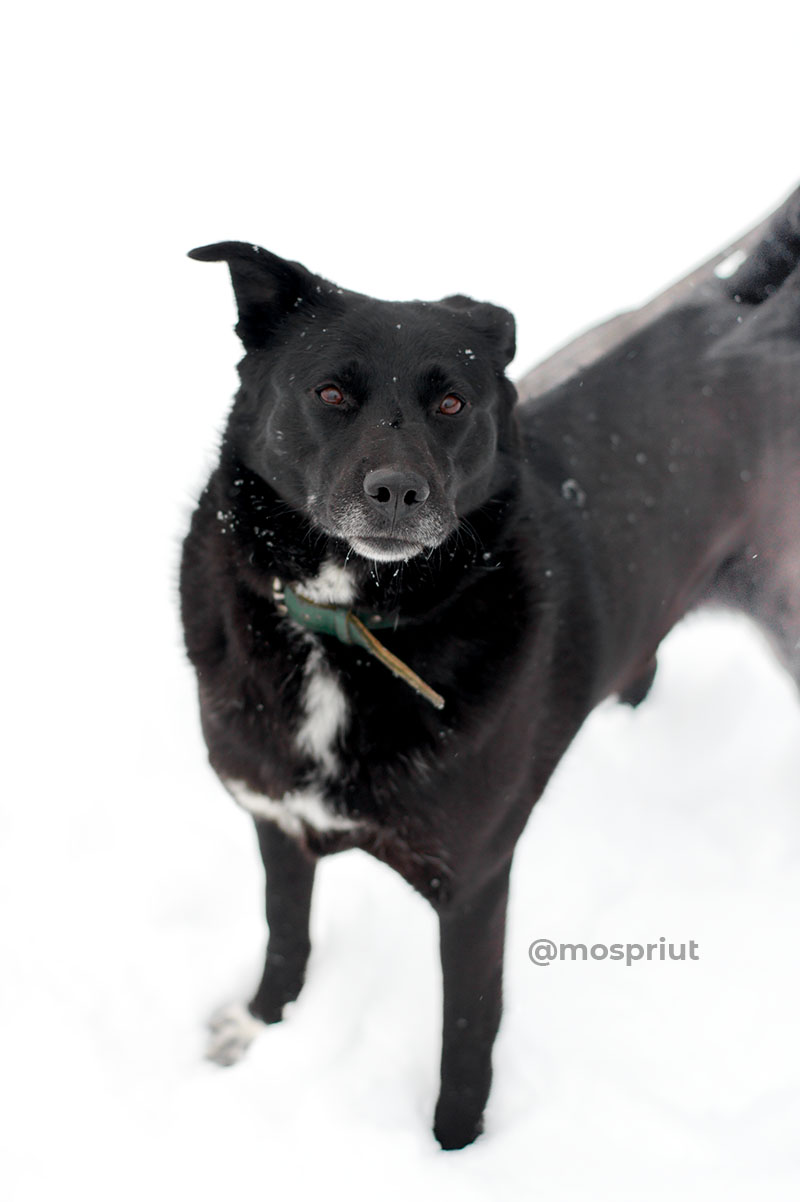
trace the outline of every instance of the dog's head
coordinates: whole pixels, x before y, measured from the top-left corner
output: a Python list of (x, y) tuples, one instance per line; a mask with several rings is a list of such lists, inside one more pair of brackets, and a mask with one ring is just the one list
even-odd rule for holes
[(457, 295), (438, 302), (385, 302), (341, 289), (301, 267), (255, 246), (230, 241), (190, 251), (193, 259), (228, 262), (239, 312), (237, 331), (247, 352), (239, 367), (242, 383), (227, 432), (237, 455), (289, 504), (330, 536), (345, 541), (357, 554), (373, 560), (405, 560), (442, 543), (468, 514), (478, 508), (504, 485), (515, 437), (512, 416), (515, 389), (503, 374), (514, 353), (515, 321), (507, 310)]

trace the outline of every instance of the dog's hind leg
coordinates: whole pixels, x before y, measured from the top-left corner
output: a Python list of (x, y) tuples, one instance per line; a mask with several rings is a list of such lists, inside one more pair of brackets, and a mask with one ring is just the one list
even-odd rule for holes
[(441, 1088), (435, 1114), (434, 1133), (443, 1149), (458, 1149), (473, 1141), (482, 1130), (482, 1118), (491, 1083), (491, 1054), (502, 1011), (502, 971), (510, 859), (489, 882), (460, 903), (455, 902), (440, 914), (440, 945), (444, 993)]
[(207, 1057), (222, 1065), (232, 1065), (242, 1057), (264, 1024), (280, 1022), (285, 1004), (296, 999), (303, 985), (310, 948), (309, 917), (316, 862), (295, 840), (270, 821), (256, 821), (260, 849), (266, 872), (266, 912), (269, 934), (265, 965), (261, 981), (248, 1007), (238, 1004), (225, 1007), (211, 1018)]
[[(800, 688), (800, 474), (794, 487), (781, 491), (780, 500), (787, 504), (774, 507), (767, 515), (767, 519), (742, 552), (728, 560), (720, 570), (709, 592), (709, 600), (742, 610), (760, 626), (774, 652)], [(784, 543), (778, 540), (781, 531), (786, 535)]]
[(779, 561), (773, 578), (767, 581), (756, 594), (755, 601), (750, 610), (751, 614), (762, 628), (780, 661), (793, 677), (800, 690), (800, 544), (792, 555), (787, 554)]
[[(794, 679), (800, 690), (800, 589), (790, 591), (778, 588), (765, 590), (758, 598), (758, 602), (750, 611), (757, 623), (761, 627), (778, 659)], [(798, 570), (800, 574), (800, 556), (798, 556)]]

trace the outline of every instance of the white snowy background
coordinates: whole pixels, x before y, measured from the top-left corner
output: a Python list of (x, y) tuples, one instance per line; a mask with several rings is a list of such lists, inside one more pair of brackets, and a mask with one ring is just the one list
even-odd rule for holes
[[(325, 862), (318, 877), (308, 986), (285, 1024), (268, 1030), (244, 1063), (226, 1072), (203, 1061), (204, 1019), (219, 1003), (247, 996), (258, 978), (264, 942), (261, 871), (252, 830), (207, 769), (175, 611), (179, 539), (215, 452), (239, 357), (227, 272), (185, 259), (190, 246), (233, 237), (256, 241), (352, 288), (400, 300), (463, 291), (508, 305), (519, 317), (518, 374), (583, 327), (646, 298), (767, 213), (800, 178), (797, 89), (798, 8), (782, 3), (418, 3), (138, 3), (50, 3), (19, 4), (5, 16), (0, 83), (4, 92), (3, 683), (5, 767), (0, 826), (0, 1194), (6, 1202), (315, 1197), (572, 1201), (795, 1199), (800, 1188), (800, 972), (800, 706), (793, 688), (746, 622), (698, 615), (667, 640), (653, 695), (637, 713), (607, 704), (586, 725), (533, 817), (516, 857), (507, 957), (506, 1005), (485, 1138), (459, 1154), (442, 1154), (428, 1132), (437, 1083), (439, 992), (434, 916), (397, 876), (356, 852)], [(697, 963), (531, 965), (530, 941), (657, 941), (698, 941)]]

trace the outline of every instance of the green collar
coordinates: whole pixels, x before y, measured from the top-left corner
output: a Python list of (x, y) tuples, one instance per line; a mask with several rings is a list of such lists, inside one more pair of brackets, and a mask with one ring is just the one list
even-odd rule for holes
[(402, 620), (399, 614), (384, 616), (361, 610), (355, 610), (342, 606), (320, 604), (310, 600), (288, 585), (280, 586), (276, 580), (274, 588), (276, 599), (295, 622), (315, 633), (335, 637), (343, 644), (360, 646), (378, 659), (396, 676), (404, 681), (439, 710), (445, 706), (444, 698), (423, 681), (414, 671), (385, 648), (371, 632), (375, 629), (396, 629)]

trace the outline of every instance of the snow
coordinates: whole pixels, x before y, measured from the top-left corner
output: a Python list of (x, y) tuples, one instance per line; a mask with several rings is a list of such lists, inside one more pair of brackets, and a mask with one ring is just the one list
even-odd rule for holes
[[(505, 1002), (485, 1137), (459, 1154), (440, 1153), (429, 1132), (436, 1087), (440, 988), (433, 914), (394, 874), (357, 852), (326, 861), (318, 874), (308, 986), (282, 1024), (260, 1032), (242, 1063), (225, 1069), (204, 1060), (207, 1017), (253, 991), (263, 957), (262, 882), (252, 825), (207, 769), (175, 608), (178, 542), (210, 464), (235, 380), (234, 312), (225, 268), (186, 261), (185, 250), (221, 237), (250, 238), (351, 288), (396, 299), (468, 293), (509, 307), (519, 319), (519, 373), (581, 328), (657, 290), (766, 213), (794, 183), (797, 15), (765, 0), (744, 51), (728, 5), (672, 6), (668, 23), (623, 3), (541, 14), (505, 0), (466, 19), (464, 5), (409, 3), (376, 52), (377, 10), (351, 1), (282, 13), (236, 0), (220, 14), (143, 2), (134, 21), (82, 0), (68, 8), (13, 13), (4, 81), (16, 117), (7, 142), (4, 370), (5, 788), (0, 814), (0, 1010), (4, 1031), (0, 1180), (3, 1202), (210, 1199), (278, 1195), (562, 1202), (795, 1199), (800, 1186), (797, 928), (800, 917), (800, 707), (795, 690), (746, 622), (717, 615), (693, 617), (667, 641), (652, 694), (637, 712), (606, 704), (588, 722), (534, 814), (515, 860)], [(698, 961), (530, 963), (530, 942), (655, 943), (697, 941)], [(750, 55), (770, 77), (755, 89), (733, 64)]]
[(747, 255), (745, 251), (741, 249), (736, 249), (714, 268), (714, 274), (721, 279), (727, 279), (733, 276), (742, 264), (746, 261)]
[[(433, 914), (395, 875), (358, 852), (322, 864), (313, 913), (314, 949), (306, 988), (282, 1026), (264, 1029), (241, 1064), (227, 1070), (203, 1062), (205, 1019), (222, 1003), (244, 999), (257, 983), (263, 946), (260, 869), (249, 822), (211, 777), (194, 734), (190, 681), (176, 661), (169, 672), (179, 740), (143, 749), (137, 769), (67, 787), (68, 805), (53, 791), (46, 808), (20, 805), (7, 811), (0, 890), (4, 913), (14, 920), (4, 937), (4, 1018), (10, 1035), (3, 1076), (13, 1103), (13, 1141), (2, 1161), (14, 1169), (15, 1198), (48, 1198), (67, 1180), (86, 1198), (189, 1194), (202, 1198), (251, 1187), (267, 1169), (272, 1187), (303, 1180), (303, 1196), (346, 1173), (356, 1197), (367, 1197), (377, 1179), (389, 1199), (427, 1183), (453, 1197), (478, 1198), (491, 1187), (511, 1199), (526, 1197), (532, 1178), (552, 1184), (555, 1197), (664, 1197), (725, 1182), (727, 1197), (745, 1197), (768, 1180), (774, 1198), (795, 1172), (800, 1054), (796, 1032), (800, 846), (798, 705), (792, 689), (745, 621), (697, 616), (667, 643), (651, 698), (637, 711), (605, 704), (587, 724), (531, 820), (516, 859), (507, 955), (506, 1012), (496, 1052), (496, 1081), (483, 1141), (455, 1158), (438, 1153), (427, 1131), (435, 1092), (439, 991)], [(531, 964), (527, 949), (534, 938), (591, 943), (659, 941), (699, 943), (697, 962)]]

